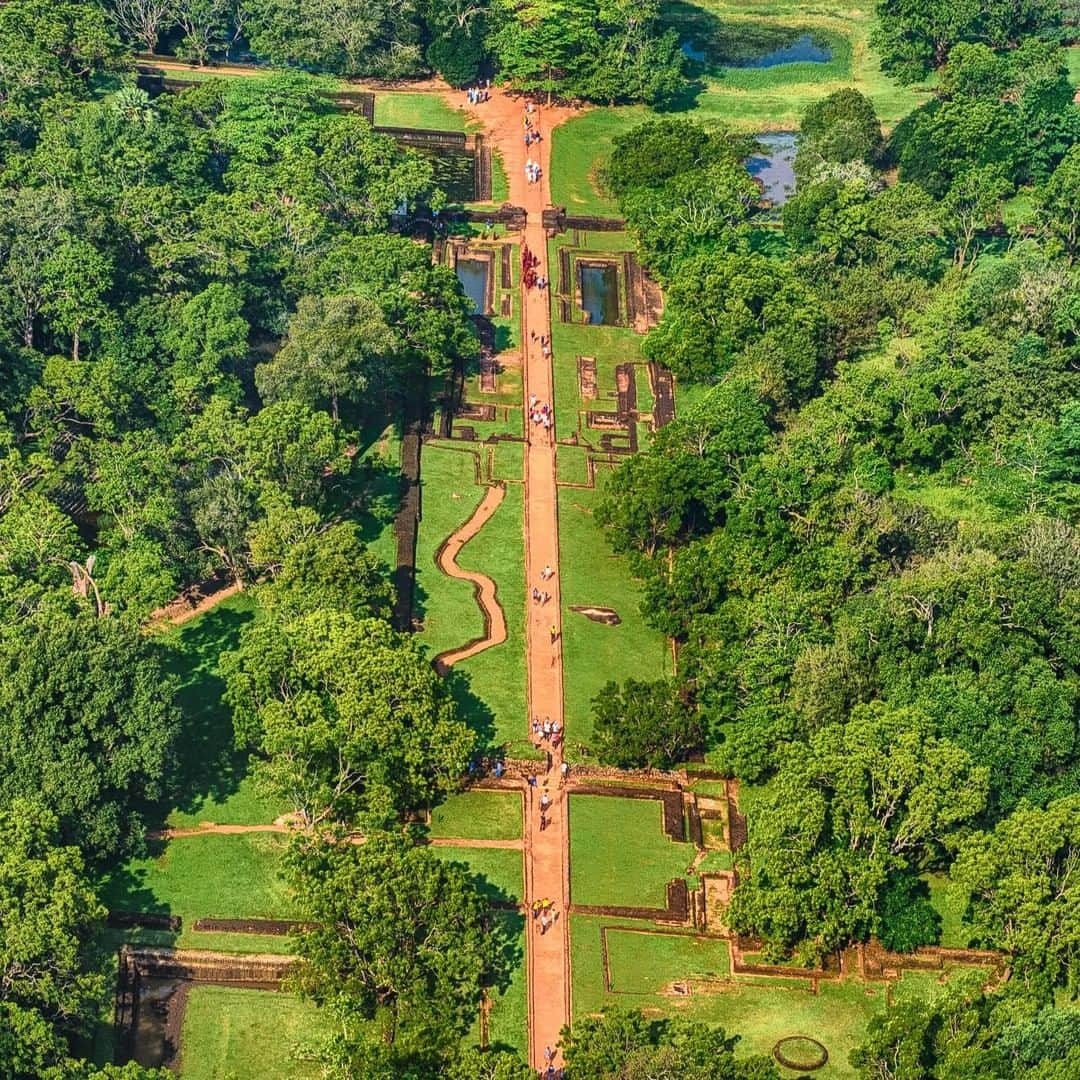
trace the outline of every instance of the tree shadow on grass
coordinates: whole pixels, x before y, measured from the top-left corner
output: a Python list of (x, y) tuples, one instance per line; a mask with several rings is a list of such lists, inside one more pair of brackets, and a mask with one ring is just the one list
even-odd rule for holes
[[(169, 915), (174, 914), (169, 903), (160, 899), (146, 884), (149, 873), (145, 866), (125, 864), (112, 869), (102, 876), (98, 891), (102, 902), (111, 914), (115, 913)], [(121, 931), (125, 940), (133, 942), (143, 940), (150, 944), (170, 944), (178, 935), (164, 928), (126, 927)], [(165, 852), (166, 842), (161, 840), (147, 840), (146, 858), (158, 859)]]
[(235, 748), (231, 711), (222, 699), (226, 687), (219, 670), (221, 655), (237, 648), (242, 628), (254, 618), (254, 612), (219, 606), (207, 613), (184, 629), (177, 639), (163, 646), (163, 667), (181, 682), (175, 700), (182, 713), (182, 723), (176, 746), (176, 767), (169, 799), (153, 809), (153, 816), (163, 821), (172, 808), (192, 813), (208, 796), (220, 801), (235, 792), (248, 771), (248, 754)]
[[(492, 914), (492, 929), (491, 936), (496, 946), (496, 964), (486, 987), (504, 994), (509, 987), (514, 973), (524, 962), (524, 946), (523, 941), (526, 924), (526, 916), (515, 910), (494, 910)], [(515, 1049), (503, 1044), (494, 1044), (493, 1049)]]
[(459, 669), (451, 668), (445, 678), (450, 693), (458, 709), (458, 714), (476, 734), (476, 751), (478, 757), (502, 757), (503, 747), (494, 745), (495, 725), (495, 717), (490, 707), (474, 693), (471, 687), (471, 677)]

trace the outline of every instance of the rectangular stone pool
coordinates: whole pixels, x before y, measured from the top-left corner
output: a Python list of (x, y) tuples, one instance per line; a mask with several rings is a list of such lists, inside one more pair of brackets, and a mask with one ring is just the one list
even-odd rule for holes
[(490, 260), (462, 257), (457, 260), (456, 273), (466, 294), (473, 302), (473, 314), (486, 314), (488, 307), (488, 283), (491, 264)]
[(582, 308), (586, 315), (587, 322), (594, 325), (618, 325), (620, 313), (619, 292), (619, 275), (617, 267), (613, 264), (597, 265), (580, 264), (579, 268), (582, 304)]

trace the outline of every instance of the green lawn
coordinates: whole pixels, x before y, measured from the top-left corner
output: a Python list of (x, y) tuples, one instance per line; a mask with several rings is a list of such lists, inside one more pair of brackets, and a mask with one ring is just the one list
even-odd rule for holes
[[(884, 75), (868, 40), (873, 18), (871, 4), (855, 10), (841, 0), (822, 0), (810, 7), (798, 0), (700, 0), (696, 3), (668, 4), (680, 26), (712, 23), (720, 34), (734, 42), (785, 28), (824, 37), (833, 46), (833, 60), (824, 64), (788, 64), (766, 69), (719, 67), (702, 72), (702, 91), (676, 106), (676, 113), (709, 125), (723, 124), (746, 132), (796, 130), (808, 104), (838, 89), (851, 86), (871, 97), (885, 126), (893, 126), (926, 98), (927, 88), (904, 88)], [(637, 106), (614, 109), (594, 109), (558, 128), (553, 135), (554, 166), (552, 171), (553, 201), (574, 213), (614, 215), (617, 208), (599, 187), (599, 174), (610, 153), (613, 139), (655, 113)]]
[(312, 1003), (291, 994), (268, 991), (194, 984), (190, 989), (182, 1028), (180, 1074), (184, 1080), (288, 1080), (318, 1077), (322, 1074), (313, 1057), (319, 1042), (330, 1033), (331, 1021)]
[(448, 861), (463, 864), (469, 872), (477, 878), (480, 891), (490, 899), (501, 901), (518, 901), (524, 896), (524, 881), (523, 854), (521, 850), (493, 848), (445, 847), (441, 846), (429, 848), (437, 855)]
[[(629, 677), (654, 680), (672, 673), (671, 651), (663, 635), (647, 627), (640, 612), (641, 585), (632, 578), (626, 557), (614, 555), (603, 533), (594, 522), (593, 511), (599, 496), (596, 490), (565, 488), (559, 490), (560, 565), (563, 611), (565, 713), (567, 726), (567, 744), (571, 757), (581, 756), (580, 748), (592, 743), (592, 701), (609, 680), (620, 682)], [(613, 608), (623, 620), (616, 628), (595, 622), (569, 610), (570, 606), (595, 605)]]
[(703, 979), (716, 979), (728, 976), (730, 972), (730, 958), (727, 941), (712, 937), (643, 932), (627, 927), (607, 929), (606, 936), (612, 991), (619, 994), (654, 994), (663, 992), (673, 981), (690, 978)]
[[(673, 980), (714, 974), (723, 980), (723, 943), (706, 937), (697, 942), (626, 934), (631, 929), (648, 930), (651, 924), (598, 917), (571, 916), (572, 1004), (574, 1019), (595, 1013), (606, 1006), (645, 1009), (648, 1015), (678, 1016), (720, 1025), (742, 1037), (737, 1050), (742, 1054), (769, 1054), (778, 1039), (788, 1034), (806, 1034), (822, 1040), (830, 1052), (829, 1064), (812, 1075), (831, 1080), (856, 1076), (847, 1059), (851, 1050), (862, 1041), (868, 1020), (884, 1007), (885, 993), (882, 986), (865, 986), (855, 981), (837, 983), (821, 982), (819, 994), (781, 979), (745, 981), (733, 977), (712, 994), (697, 986), (689, 998), (660, 993)], [(609, 959), (615, 992), (605, 991), (601, 931), (607, 926)], [(785, 1078), (798, 1075), (781, 1069)]]
[(171, 840), (159, 856), (132, 860), (103, 878), (102, 901), (112, 910), (168, 913), (182, 916), (186, 935), (198, 917), (242, 918), (249, 917), (295, 919), (297, 912), (284, 883), (278, 878), (278, 866), (286, 841), (276, 834), (217, 835), (209, 834)]
[(377, 91), (375, 101), (375, 125), (382, 127), (392, 127), (461, 132), (468, 130), (469, 126), (463, 109), (451, 107), (436, 93), (397, 91)]
[[(558, 308), (553, 293), (552, 328), (557, 436), (563, 441), (576, 430), (581, 438), (595, 445), (599, 443), (600, 433), (587, 428), (585, 413), (590, 410), (613, 411), (617, 405), (616, 366), (627, 362), (640, 364), (636, 372), (639, 410), (646, 412), (651, 408), (652, 397), (641, 349), (643, 338), (632, 329), (624, 327), (562, 322), (558, 317)], [(549, 242), (548, 256), (553, 275), (559, 275), (559, 250), (565, 246), (574, 251), (617, 253), (633, 251), (633, 240), (626, 233), (592, 233), (587, 236), (585, 249), (577, 249), (569, 235), (556, 238)], [(596, 359), (597, 397), (589, 401), (581, 399), (578, 372), (578, 358), (584, 356)], [(556, 287), (574, 293), (573, 283), (562, 283), (556, 279)]]
[(957, 898), (950, 889), (949, 879), (943, 874), (927, 874), (922, 876), (929, 886), (931, 904), (941, 918), (941, 928), (940, 945), (949, 948), (967, 948), (970, 944), (970, 934), (964, 929), (963, 918), (966, 907), (966, 902)]
[(430, 836), (438, 838), (509, 840), (521, 839), (523, 831), (523, 810), (521, 794), (515, 792), (474, 790), (449, 797), (447, 801), (433, 809), (431, 815)]
[[(502, 982), (488, 989), (491, 1008), (488, 1018), (488, 1038), (490, 1046), (516, 1049), (525, 1056), (528, 1051), (526, 977), (526, 921), (524, 916), (515, 911), (499, 911), (494, 913), (495, 929), (499, 936), (506, 973)], [(475, 1044), (479, 1043), (479, 1021), (467, 1040)]]
[(606, 905), (662, 908), (666, 906), (666, 886), (669, 881), (684, 875), (694, 856), (693, 845), (671, 841), (662, 831), (662, 806), (659, 800), (622, 798), (609, 796), (571, 795), (570, 802), (571, 899), (574, 904), (590, 906)]
[[(497, 594), (507, 619), (508, 640), (457, 665), (453, 672), (454, 688), (466, 714), (487, 744), (508, 744), (515, 755), (529, 749), (526, 720), (524, 639), (525, 617), (525, 588), (522, 486), (511, 484), (499, 509), (483, 529), (460, 553), (459, 564), (466, 569), (486, 573), (496, 582)], [(424, 622), (423, 639), (435, 655), (483, 635), (483, 620), (470, 583), (446, 577), (434, 563), (440, 545), (471, 516), (486, 491), (475, 483), (474, 454), (428, 443), (422, 454), (422, 515), (417, 552), (417, 608)]]
[(156, 639), (166, 651), (165, 666), (181, 680), (177, 701), (184, 718), (183, 734), (178, 741), (179, 768), (175, 778), (179, 798), (162, 809), (161, 819), (176, 827), (209, 820), (221, 824), (259, 824), (271, 822), (288, 807), (259, 795), (247, 770), (247, 755), (234, 747), (231, 712), (221, 699), (225, 688), (220, 672), (220, 655), (237, 647), (241, 628), (257, 616), (257, 603), (250, 591), (232, 596), (198, 618), (159, 635)]

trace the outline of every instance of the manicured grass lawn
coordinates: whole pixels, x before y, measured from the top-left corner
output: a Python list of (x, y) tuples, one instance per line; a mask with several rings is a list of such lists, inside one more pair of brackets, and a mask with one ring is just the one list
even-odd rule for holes
[(521, 839), (523, 831), (523, 812), (521, 795), (515, 792), (473, 790), (453, 796), (432, 810), (430, 832), (431, 837), (504, 840)]
[(673, 981), (686, 978), (715, 979), (728, 976), (730, 970), (730, 957), (726, 940), (703, 936), (644, 933), (628, 928), (611, 928), (606, 934), (612, 988), (615, 993), (630, 994), (652, 994), (661, 992)]
[(399, 417), (388, 420), (376, 420), (361, 431), (360, 442), (365, 457), (378, 467), (375, 477), (368, 485), (361, 512), (354, 517), (362, 538), (374, 555), (392, 571), (396, 564), (397, 544), (393, 528), (394, 518), (400, 506), (401, 493), (401, 461), (402, 435)]
[[(627, 678), (656, 679), (670, 674), (672, 666), (670, 649), (663, 635), (647, 627), (640, 612), (641, 587), (631, 576), (626, 558), (614, 555), (603, 533), (594, 522), (593, 511), (600, 494), (596, 491), (565, 487), (559, 490), (560, 565), (563, 609), (563, 640), (565, 707), (568, 749), (572, 758), (580, 756), (579, 746), (591, 744), (593, 722), (592, 701), (609, 680), (620, 682)], [(613, 628), (569, 610), (570, 606), (593, 605), (613, 608), (623, 621)]]
[(694, 856), (693, 845), (671, 841), (662, 831), (662, 806), (660, 801), (606, 796), (572, 795), (570, 801), (571, 898), (574, 904), (591, 906), (606, 905), (662, 908), (666, 906), (666, 886), (669, 881), (684, 875)]
[(289, 993), (194, 984), (190, 989), (181, 1035), (181, 1075), (187, 1080), (288, 1080), (319, 1077), (321, 1072), (314, 1059), (314, 1053), (320, 1041), (329, 1034), (333, 1022), (313, 1004)]
[[(834, 59), (826, 64), (788, 64), (765, 69), (723, 67), (703, 72), (701, 93), (677, 105), (675, 113), (709, 125), (723, 124), (746, 132), (796, 130), (808, 104), (844, 87), (855, 87), (872, 99), (885, 126), (893, 126), (926, 98), (927, 90), (901, 87), (882, 73), (879, 62), (868, 41), (873, 18), (871, 5), (856, 10), (839, 0), (823, 0), (809, 8), (799, 0), (772, 0), (765, 6), (758, 0), (702, 0), (682, 6), (680, 26), (687, 25), (687, 15), (695, 16), (694, 21), (719, 21), (726, 35), (736, 41), (752, 32), (786, 27), (823, 36), (833, 45)], [(560, 127), (553, 135), (553, 201), (574, 213), (616, 215), (614, 203), (598, 187), (599, 172), (609, 156), (613, 138), (654, 114), (650, 109), (630, 108), (592, 110)]]
[[(677, 1016), (718, 1024), (729, 1032), (743, 1035), (737, 1051), (743, 1054), (769, 1054), (778, 1039), (790, 1034), (806, 1034), (822, 1040), (830, 1052), (829, 1062), (814, 1077), (845, 1078), (857, 1075), (847, 1062), (849, 1051), (862, 1041), (868, 1020), (884, 1007), (885, 994), (882, 986), (865, 986), (855, 981), (838, 983), (822, 982), (817, 996), (807, 989), (775, 980), (740, 981), (734, 978), (714, 994), (697, 987), (689, 998), (656, 993), (673, 980), (712, 971), (722, 972), (721, 942), (706, 938), (699, 952), (692, 946), (608, 931), (608, 942), (615, 988), (625, 984), (624, 992), (608, 992), (604, 989), (601, 927), (648, 929), (651, 924), (575, 915), (571, 918), (572, 1002), (574, 1019), (595, 1013), (606, 1006), (643, 1009), (650, 1015)], [(797, 1074), (781, 1069), (786, 1078)]]
[(286, 935), (273, 935), (207, 932), (192, 931), (185, 925), (177, 935), (168, 931), (141, 929), (130, 929), (124, 930), (108, 929), (103, 936), (103, 943), (113, 949), (117, 949), (123, 944), (142, 945), (216, 951), (239, 954), (287, 954), (291, 952), (290, 938)]
[(494, 478), (515, 483), (523, 483), (524, 475), (524, 444), (511, 442), (500, 442), (496, 450), (494, 458), (493, 473)]
[[(531, 756), (527, 725), (525, 644), (526, 604), (523, 530), (524, 510), (524, 487), (520, 484), (508, 484), (502, 504), (487, 525), (461, 552), (458, 562), (463, 568), (488, 574), (496, 582), (498, 599), (506, 617), (508, 637), (505, 642), (462, 662), (456, 669), (471, 682), (472, 691), (492, 717), (491, 741), (497, 746), (508, 745), (510, 756)], [(514, 459), (512, 452), (503, 457), (504, 462)], [(500, 447), (497, 458), (505, 451)]]
[(198, 917), (243, 918), (296, 918), (296, 910), (285, 885), (278, 877), (278, 865), (286, 843), (284, 837), (274, 834), (223, 835), (209, 834), (171, 840), (159, 856), (133, 860), (103, 879), (102, 900), (112, 910), (166, 913), (180, 915), (187, 931)]
[(484, 497), (484, 489), (475, 483), (474, 458), (472, 454), (428, 445), (424, 447), (421, 459), (421, 520), (417, 549), (417, 611), (424, 623), (423, 640), (435, 655), (483, 635), (483, 621), (469, 582), (448, 578), (438, 567), (435, 560), (439, 548), (447, 538), (469, 519)]
[[(507, 618), (508, 640), (455, 666), (452, 676), (463, 710), (488, 745), (511, 744), (511, 753), (518, 754), (529, 750), (525, 698), (525, 589), (522, 486), (511, 484), (499, 509), (480, 532), (461, 551), (458, 562), (463, 568), (485, 573), (496, 582), (498, 598)], [(470, 583), (449, 578), (438, 569), (434, 559), (440, 545), (471, 516), (486, 490), (475, 484), (474, 455), (429, 444), (422, 454), (422, 515), (417, 552), (418, 608), (424, 620), (423, 639), (435, 654), (464, 644), (484, 634), (483, 620)]]
[(375, 126), (463, 132), (469, 127), (463, 110), (451, 107), (438, 94), (406, 91), (377, 91), (375, 101)]
[(429, 849), (445, 860), (463, 864), (471, 874), (476, 876), (481, 893), (492, 900), (509, 901), (519, 901), (524, 894), (523, 865), (523, 854), (521, 850), (492, 848), (447, 847), (440, 846)]
[(247, 755), (234, 747), (231, 712), (221, 699), (225, 688), (220, 672), (220, 657), (237, 646), (241, 629), (257, 615), (257, 602), (250, 590), (233, 596), (197, 618), (159, 635), (156, 639), (166, 651), (165, 666), (181, 680), (177, 701), (184, 718), (183, 734), (178, 741), (179, 765), (175, 789), (182, 794), (173, 804), (162, 808), (162, 819), (174, 826), (191, 825), (203, 820), (224, 824), (267, 824), (288, 808), (260, 795), (247, 771)]
[[(488, 1018), (488, 1037), (490, 1046), (515, 1049), (527, 1055), (528, 1039), (527, 1032), (526, 961), (526, 936), (527, 930), (525, 917), (518, 912), (498, 911), (493, 914), (495, 927), (503, 947), (503, 956), (508, 975), (506, 981), (488, 990), (491, 1008)], [(467, 1041), (478, 1045), (480, 1033), (478, 1020)]]

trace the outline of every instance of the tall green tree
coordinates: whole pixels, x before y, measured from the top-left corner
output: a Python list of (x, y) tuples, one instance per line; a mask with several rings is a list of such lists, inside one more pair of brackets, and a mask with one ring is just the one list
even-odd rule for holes
[(367, 393), (374, 394), (395, 384), (397, 339), (374, 301), (362, 296), (341, 295), (325, 297), (307, 296), (301, 299), (289, 325), (289, 331), (283, 346), (271, 362), (259, 366), (256, 371), (256, 383), (263, 398), (269, 403), (290, 398), (314, 407), (328, 401), (333, 419), (338, 420), (340, 400), (359, 404)]
[(96, 76), (121, 71), (127, 66), (123, 48), (101, 6), (81, 0), (11, 0), (0, 8), (0, 135), (24, 144), (32, 142), (41, 120), (43, 107), (51, 99), (90, 98)]
[(106, 913), (98, 901), (78, 848), (61, 846), (57, 817), (38, 802), (16, 798), (0, 808), (0, 1073), (21, 1080), (44, 1075), (47, 1069), (67, 1057), (67, 1036), (86, 1033), (106, 998), (105, 978), (96, 968), (92, 939)]
[(0, 806), (19, 798), (39, 798), (58, 817), (63, 842), (77, 844), (93, 861), (104, 861), (134, 850), (142, 841), (144, 809), (168, 791), (180, 718), (172, 699), (176, 681), (164, 671), (158, 649), (127, 621), (82, 613), (72, 616), (51, 615), (20, 624), (0, 644)]
[(403, 810), (423, 805), (436, 795), (456, 789), (474, 748), (474, 735), (459, 718), (449, 692), (414, 639), (394, 632), (384, 622), (318, 609), (286, 625), (268, 618), (245, 629), (239, 650), (227, 662), (228, 701), (232, 704), (237, 738), (263, 755), (262, 774), (274, 793), (289, 800), (306, 824), (390, 822)]
[(729, 1037), (723, 1029), (681, 1020), (650, 1022), (639, 1012), (607, 1009), (601, 1015), (582, 1018), (570, 1029), (564, 1029), (563, 1040), (567, 1074), (574, 1080), (630, 1080), (645, 1076), (666, 1080), (776, 1080), (779, 1074), (772, 1062), (765, 1056), (736, 1057), (734, 1051), (740, 1037)]
[(1064, 985), (1074, 989), (1080, 981), (1080, 945), (1074, 884), (1080, 849), (1080, 796), (1071, 795), (1040, 808), (1021, 805), (991, 832), (975, 834), (960, 847), (951, 874), (957, 888), (970, 896), (971, 927), (977, 940), (1013, 954), (1019, 977), (1048, 993), (1053, 986)]
[(500, 943), (488, 906), (463, 870), (397, 832), (368, 834), (363, 843), (296, 842), (289, 855), (287, 873), (302, 910), (313, 925), (296, 936), (295, 949), (302, 962), (293, 980), (300, 990), (336, 1015), (346, 1040), (363, 1021), (376, 1021), (382, 1040), (401, 1051), (442, 1050), (456, 1045), (477, 1017), (484, 983), (498, 973)]

